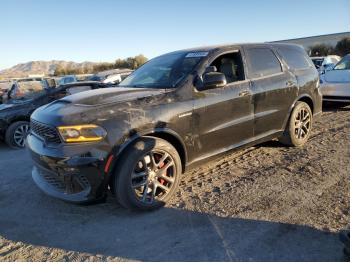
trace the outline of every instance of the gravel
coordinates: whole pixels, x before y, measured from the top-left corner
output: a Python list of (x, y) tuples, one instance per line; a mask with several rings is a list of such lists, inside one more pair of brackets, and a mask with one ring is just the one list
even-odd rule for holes
[(348, 180), (350, 173), (350, 106), (331, 105), (325, 108), (322, 117), (316, 121), (310, 141), (302, 148), (287, 148), (274, 141), (228, 154), (184, 174), (180, 188), (170, 203), (163, 209), (153, 212), (141, 213), (128, 211), (120, 207), (111, 196), (106, 203), (85, 206), (73, 205), (45, 196), (31, 181), (31, 161), (26, 150), (12, 150), (0, 143), (0, 261), (117, 261), (132, 260), (155, 261), (346, 261), (337, 234), (340, 230), (350, 227), (350, 187)]

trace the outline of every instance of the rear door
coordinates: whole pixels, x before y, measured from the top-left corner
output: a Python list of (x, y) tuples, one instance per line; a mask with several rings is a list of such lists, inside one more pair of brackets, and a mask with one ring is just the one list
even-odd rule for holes
[(298, 84), (298, 94), (307, 94), (311, 97), (317, 97), (319, 91), (317, 87), (319, 79), (317, 69), (316, 71), (311, 60), (303, 48), (299, 46), (289, 45), (277, 45), (276, 48), (277, 51), (288, 66), (290, 71), (294, 74), (297, 80)]
[(248, 75), (251, 81), (251, 89), (253, 94), (254, 114), (254, 135), (256, 139), (258, 139), (272, 134), (283, 129), (283, 125), (286, 118), (289, 113), (289, 109), (298, 93), (298, 87), (296, 78), (286, 67), (281, 61), (274, 51), (268, 47), (254, 46), (250, 46), (245, 48), (246, 61), (248, 70)]

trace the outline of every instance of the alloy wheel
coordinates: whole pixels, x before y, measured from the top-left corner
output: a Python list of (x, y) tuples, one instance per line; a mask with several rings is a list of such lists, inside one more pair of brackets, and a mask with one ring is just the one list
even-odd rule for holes
[(155, 151), (152, 150), (146, 154), (140, 159), (138, 160), (131, 176), (131, 185), (139, 201), (145, 204), (151, 204), (155, 201), (160, 201), (166, 197), (172, 188), (175, 183), (176, 171), (175, 164), (174, 160), (170, 154), (164, 151), (159, 150)]
[(25, 140), (30, 130), (30, 128), (28, 124), (24, 124), (19, 126), (15, 129), (15, 130), (13, 134), (13, 138), (15, 143), (18, 147), (24, 147), (25, 143)]
[(305, 108), (301, 108), (297, 113), (295, 119), (295, 124), (294, 133), (295, 137), (299, 140), (303, 140), (303, 139), (307, 138), (308, 135), (310, 131), (311, 125), (311, 119), (310, 112)]

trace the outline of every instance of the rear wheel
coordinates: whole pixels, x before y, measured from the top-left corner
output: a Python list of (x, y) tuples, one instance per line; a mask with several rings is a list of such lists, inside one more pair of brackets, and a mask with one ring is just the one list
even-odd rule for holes
[(286, 129), (283, 134), (279, 139), (280, 142), (286, 145), (291, 146), (297, 146), (295, 147), (303, 146), (307, 141), (310, 135), (312, 126), (312, 112), (308, 104), (300, 101), (296, 103), (296, 104), (292, 112), (288, 123)]
[(181, 170), (181, 161), (178, 153), (173, 146), (163, 139), (150, 137), (143, 137), (129, 147), (119, 161), (114, 178), (114, 186), (115, 194), (119, 203), (125, 207), (130, 209), (151, 210), (161, 207), (169, 200), (176, 191), (180, 180)]
[(24, 148), (25, 144), (25, 140), (30, 130), (30, 127), (29, 122), (25, 121), (17, 121), (19, 122), (12, 123), (8, 128), (5, 135), (5, 141), (10, 147), (15, 148)]

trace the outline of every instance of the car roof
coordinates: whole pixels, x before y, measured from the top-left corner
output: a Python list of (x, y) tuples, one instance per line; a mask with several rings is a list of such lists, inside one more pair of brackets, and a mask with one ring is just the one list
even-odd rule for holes
[(237, 49), (241, 47), (279, 47), (281, 46), (293, 48), (300, 48), (304, 49), (301, 45), (288, 43), (238, 43), (234, 43), (232, 44), (215, 45), (207, 46), (197, 47), (179, 50), (172, 52), (171, 52), (167, 54), (174, 53), (197, 52), (209, 52), (216, 51), (222, 49), (222, 50), (229, 49)]

